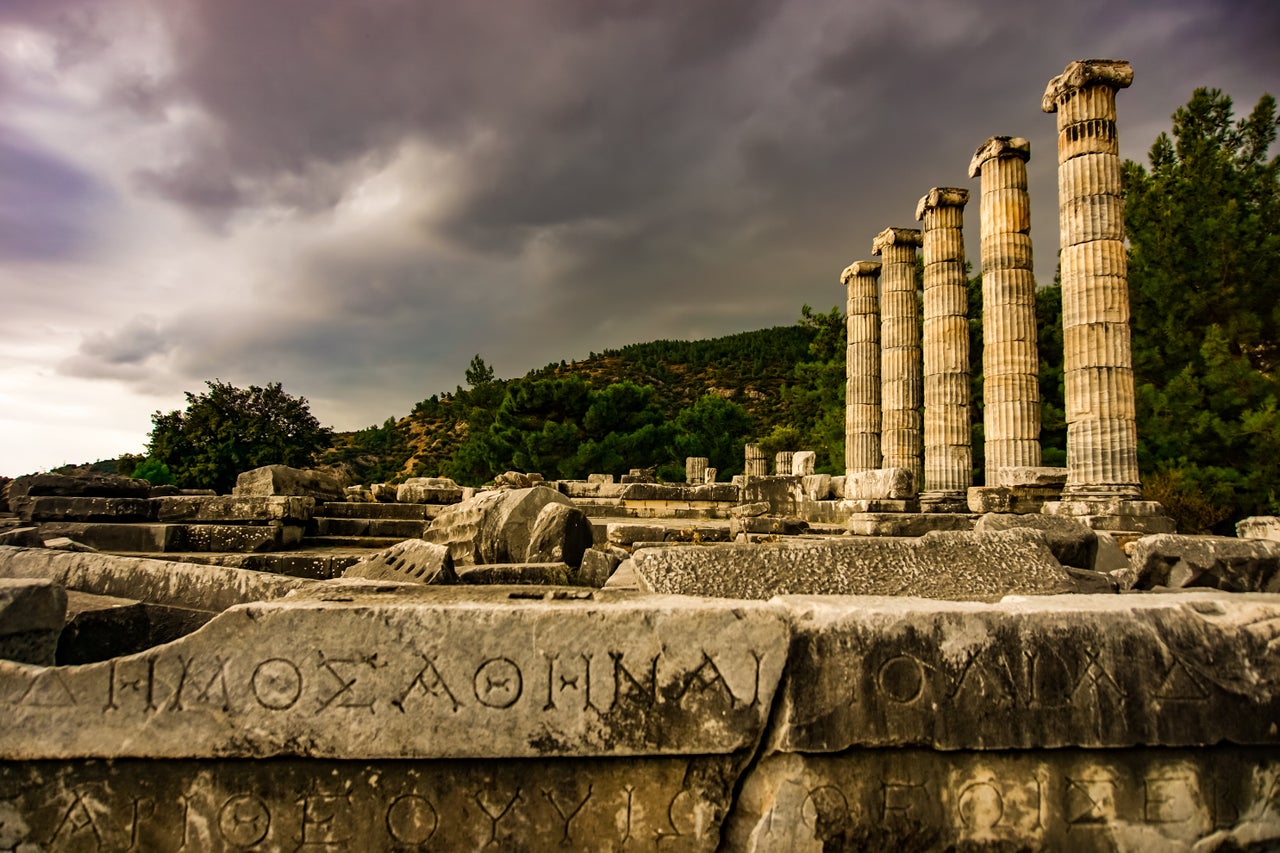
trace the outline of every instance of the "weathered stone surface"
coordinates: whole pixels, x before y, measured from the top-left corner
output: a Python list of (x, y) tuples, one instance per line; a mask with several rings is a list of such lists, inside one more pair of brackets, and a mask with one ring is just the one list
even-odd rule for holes
[(419, 539), (410, 539), (362, 560), (343, 571), (344, 578), (360, 578), (372, 580), (389, 580), (430, 584), (448, 584), (458, 582), (452, 557), (447, 547)]
[(976, 513), (1003, 513), (1032, 514), (1039, 513), (1046, 502), (1059, 500), (1061, 489), (1056, 487), (1028, 486), (980, 486), (968, 488), (966, 504), (969, 511)]
[(543, 482), (543, 476), (539, 473), (526, 473), (514, 471), (508, 471), (498, 475), (494, 479), (494, 488), (502, 489), (507, 488), (524, 489), (533, 487)]
[(646, 759), (642, 762), (590, 759), (424, 762), (278, 759), (273, 761), (37, 762), (1, 764), (0, 844), (24, 853), (37, 850), (253, 851), (309, 850), (388, 851), (425, 850), (598, 851), (660, 846), (663, 851), (714, 851), (746, 755)]
[(98, 553), (97, 549), (91, 547), (77, 542), (67, 537), (53, 537), (55, 538), (45, 539), (38, 547), (43, 547), (48, 549), (89, 553)]
[(825, 501), (832, 498), (832, 476), (827, 474), (814, 474), (810, 473), (801, 477), (800, 489), (803, 500), (808, 501)]
[(632, 483), (626, 484), (621, 494), (622, 499), (629, 502), (636, 501), (705, 502), (736, 502), (739, 498), (739, 489), (731, 484), (705, 484), (693, 485), (670, 483)]
[(591, 548), (594, 542), (594, 535), (591, 522), (583, 511), (575, 506), (558, 503), (547, 503), (539, 512), (533, 523), (529, 536), (529, 544), (524, 556), (524, 563), (544, 563), (555, 562), (564, 563), (576, 570), (580, 565), (585, 551)]
[(276, 521), (303, 523), (311, 519), (316, 509), (315, 498), (294, 496), (222, 496), (206, 497), (176, 496), (155, 498), (151, 502), (155, 508), (155, 520), (162, 522), (203, 523), (230, 523), (243, 524)]
[(1030, 486), (1056, 487), (1060, 489), (1066, 484), (1068, 473), (1066, 468), (1031, 466), (1009, 466), (998, 469), (996, 485), (1007, 487)]
[(572, 572), (570, 567), (562, 562), (524, 562), (465, 566), (457, 569), (458, 583), (473, 585), (542, 585), (563, 586), (569, 584)]
[(603, 548), (593, 548), (584, 552), (583, 559), (578, 571), (577, 578), (578, 582), (583, 585), (596, 588), (603, 587), (623, 560), (630, 556), (625, 550), (613, 547)]
[(806, 532), (809, 526), (807, 522), (802, 519), (794, 517), (764, 516), (732, 517), (729, 527), (729, 536), (732, 540), (741, 534), (772, 536), (794, 536)]
[(1280, 518), (1273, 516), (1254, 516), (1243, 519), (1236, 524), (1237, 536), (1242, 539), (1262, 539), (1280, 542)]
[(727, 823), (723, 849), (753, 853), (818, 853), (835, 850), (990, 851), (1040, 850), (1109, 851), (1269, 850), (1280, 844), (1280, 812), (1274, 799), (1280, 787), (1280, 750), (1221, 748), (1214, 750), (1051, 750), (1020, 752), (936, 752), (925, 750), (855, 750), (839, 755), (775, 755), (764, 760), (749, 774)]
[(344, 485), (336, 476), (324, 471), (309, 469), (299, 469), (281, 465), (270, 465), (244, 472), (238, 475), (232, 494), (239, 497), (294, 496), (314, 498), (318, 501), (340, 501), (345, 499)]
[(44, 547), (43, 538), (38, 527), (12, 527), (0, 531), (0, 545), (20, 547)]
[[(156, 643), (146, 642), (149, 632), (147, 608), (139, 601), (73, 591), (66, 592), (66, 620), (58, 639), (56, 661), (58, 665), (72, 665), (99, 661), (134, 652)], [(176, 638), (168, 636), (164, 641)]]
[(217, 612), (243, 602), (278, 598), (315, 582), (259, 572), (213, 566), (101, 554), (0, 547), (0, 578), (48, 578), (68, 589), (208, 612)]
[(859, 536), (894, 537), (918, 537), (934, 531), (971, 531), (977, 516), (969, 514), (933, 512), (929, 513), (913, 512), (874, 512), (856, 513), (849, 516), (846, 522), (847, 532)]
[(571, 501), (556, 490), (544, 485), (521, 489), (504, 489), (480, 493), (470, 500), (448, 507), (434, 519), (423, 538), (449, 547), (456, 566), (523, 561), (528, 553), (534, 525), (543, 508), (552, 502), (572, 506)]
[(43, 522), (40, 527), (46, 541), (64, 537), (97, 550), (108, 551), (154, 553), (177, 550), (174, 546), (175, 525), (143, 523), (77, 522)]
[(23, 501), (19, 517), (24, 521), (111, 521), (122, 522), (155, 520), (155, 507), (148, 498), (109, 497), (29, 496)]
[(1280, 743), (1280, 651), (1272, 641), (1280, 616), (1280, 597), (1188, 592), (1177, 596), (1097, 595), (1017, 597), (991, 604), (895, 599), (794, 598), (783, 602), (795, 612), (793, 646), (770, 748), (783, 751), (836, 752), (852, 747), (924, 745), (940, 749), (1009, 749), (1070, 747), (1189, 746), (1234, 743)]
[(768, 603), (710, 601), (683, 597), (642, 597), (601, 590), (438, 586), (331, 581), (319, 595), (247, 604), (222, 613), (195, 633), (147, 653), (79, 667), (45, 669), (0, 661), (0, 754), (11, 760), (108, 756), (164, 758), (297, 755), (321, 758), (513, 758), (546, 756), (717, 755), (751, 748), (759, 739), (786, 656), (788, 627), (784, 610)]
[(844, 498), (854, 500), (904, 500), (916, 497), (917, 493), (914, 476), (910, 470), (905, 468), (882, 468), (845, 475)]
[(796, 451), (792, 454), (791, 465), (789, 472), (792, 476), (806, 476), (814, 474), (814, 466), (816, 462), (816, 455), (815, 451), (804, 450), (800, 451)]
[(48, 496), (63, 497), (89, 497), (145, 499), (150, 496), (151, 484), (145, 480), (114, 476), (94, 475), (83, 477), (76, 477), (54, 474), (34, 474), (16, 478), (9, 483), (9, 510), (22, 517), (26, 516), (29, 502), (32, 498)]
[(165, 550), (180, 552), (256, 552), (273, 551), (294, 547), (301, 542), (304, 529), (301, 524), (271, 522), (264, 524), (188, 524), (170, 525), (170, 533)]
[(775, 595), (804, 594), (851, 595), (911, 595), (960, 600), (994, 598), (1010, 594), (1045, 594), (1071, 591), (1070, 579), (1053, 557), (1042, 535), (1031, 530), (1017, 530), (990, 534), (960, 533), (931, 533), (919, 539), (854, 538), (837, 540), (802, 540), (746, 546), (714, 545), (697, 548), (645, 549), (632, 557), (636, 572), (657, 592), (764, 600)]
[(842, 510), (849, 514), (911, 513), (916, 514), (920, 513), (921, 509), (919, 499), (864, 499), (846, 500), (841, 503)]
[(1176, 528), (1174, 521), (1163, 514), (1163, 508), (1158, 502), (1110, 498), (1076, 499), (1045, 502), (1041, 511), (1046, 514), (1072, 517), (1098, 531), (1123, 532), (1145, 534), (1173, 533)]
[(371, 484), (370, 491), (371, 495), (374, 501), (380, 503), (392, 503), (396, 501), (398, 496), (398, 486), (384, 483)]
[(770, 507), (767, 502), (754, 502), (752, 503), (740, 504), (730, 508), (729, 514), (733, 518), (745, 518), (756, 517), (766, 515), (769, 511)]
[(4, 659), (42, 666), (53, 666), (59, 635), (64, 625), (67, 602), (66, 594), (62, 586), (48, 579), (26, 578), (16, 579), (0, 578), (0, 659)]
[(400, 503), (435, 504), (451, 504), (462, 500), (462, 488), (450, 478), (410, 478), (397, 487), (395, 500)]
[(1280, 543), (1267, 540), (1212, 536), (1195, 536), (1163, 534), (1143, 537), (1134, 544), (1130, 559), (1133, 586), (1140, 589), (1149, 589), (1157, 586), (1174, 588), (1207, 587), (1234, 592), (1280, 592)]
[(975, 532), (982, 533), (1022, 528), (1038, 530), (1043, 534), (1048, 545), (1057, 560), (1064, 565), (1084, 569), (1094, 570), (1098, 544), (1098, 535), (1094, 530), (1072, 518), (1040, 515), (1015, 515), (1000, 513), (991, 513), (979, 518), (974, 528)]
[(589, 475), (589, 477), (608, 477), (608, 479), (581, 481), (558, 481), (556, 485), (561, 492), (572, 498), (601, 498), (620, 499), (628, 485), (613, 482), (613, 475)]
[(612, 522), (607, 525), (607, 541), (611, 546), (628, 547), (641, 542), (721, 542), (728, 541), (728, 525), (705, 523), (681, 523), (675, 524)]

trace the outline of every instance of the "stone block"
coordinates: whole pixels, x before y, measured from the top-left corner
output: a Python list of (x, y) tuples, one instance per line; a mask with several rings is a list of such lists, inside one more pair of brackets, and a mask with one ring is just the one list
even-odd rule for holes
[(49, 539), (44, 539), (41, 546), (48, 549), (57, 550), (79, 552), (98, 553), (98, 550), (87, 545), (76, 542), (68, 537), (56, 537)]
[(398, 495), (398, 486), (384, 483), (380, 483), (371, 485), (370, 490), (373, 500), (378, 503), (393, 503), (397, 501)]
[(104, 554), (0, 547), (0, 578), (45, 578), (55, 581), (67, 589), (142, 601), (149, 603), (208, 612), (218, 612), (239, 603), (277, 598), (312, 585), (312, 581), (232, 568)]
[(575, 506), (553, 502), (544, 505), (534, 520), (529, 536), (529, 544), (524, 556), (524, 563), (564, 563), (574, 569), (580, 567), (584, 552), (591, 548), (594, 543), (594, 532), (590, 521), (584, 512)]
[(789, 472), (793, 476), (799, 476), (803, 477), (813, 474), (816, 461), (816, 453), (813, 451), (797, 451), (792, 455), (791, 464), (791, 468)]
[(625, 551), (619, 548), (593, 548), (585, 552), (577, 574), (577, 582), (583, 585), (596, 588), (603, 587), (623, 560), (628, 559), (630, 555)]
[(1067, 468), (1023, 466), (1001, 467), (997, 473), (997, 481), (994, 485), (1009, 487), (1029, 486), (1062, 488), (1066, 485), (1068, 473)]
[(1017, 752), (938, 752), (916, 749), (856, 750), (840, 755), (773, 755), (754, 767), (747, 777), (728, 820), (721, 849), (757, 853), (830, 850), (1161, 851), (1274, 849), (1280, 839), (1280, 816), (1272, 798), (1280, 782), (1280, 751), (1225, 747), (1213, 750), (1048, 750)]
[(690, 485), (686, 484), (637, 482), (626, 485), (620, 497), (626, 502), (655, 501), (678, 502), (737, 502), (739, 498), (739, 490), (731, 484), (710, 484)]
[(832, 540), (801, 540), (755, 545), (712, 545), (696, 548), (645, 549), (634, 553), (635, 571), (657, 592), (748, 599), (767, 599), (776, 595), (805, 594), (844, 595), (911, 595), (954, 600), (989, 599), (1011, 594), (1030, 595), (1070, 592), (1073, 588), (1070, 578), (1051, 553), (1042, 535), (1029, 529), (986, 534), (967, 532), (931, 533), (919, 539), (855, 538)]
[(801, 534), (807, 531), (809, 527), (808, 523), (802, 519), (795, 517), (761, 516), (731, 518), (729, 528), (729, 538), (734, 539), (741, 534), (768, 536), (793, 536)]
[(767, 502), (770, 507), (770, 514), (784, 516), (798, 514), (800, 504), (803, 500), (802, 487), (802, 478), (792, 477), (761, 477), (759, 478), (748, 478), (740, 489), (736, 503), (748, 503)]
[(913, 513), (917, 515), (920, 511), (920, 501), (912, 497), (912, 499), (861, 499), (845, 500), (840, 503), (842, 511), (851, 514)]
[(918, 537), (934, 531), (972, 531), (977, 516), (970, 514), (954, 513), (868, 512), (851, 514), (846, 523), (848, 533), (859, 536), (882, 537)]
[(844, 498), (852, 500), (905, 500), (917, 497), (917, 489), (912, 472), (904, 468), (887, 468), (858, 472), (846, 475), (844, 490)]
[(1280, 622), (1280, 597), (1189, 592), (1178, 596), (1094, 595), (1012, 597), (992, 604), (896, 599), (785, 599), (795, 615), (793, 646), (769, 750), (836, 753), (850, 748), (925, 746), (937, 749), (996, 750), (1071, 747), (1106, 749), (1135, 746), (1186, 747), (1232, 743), (1280, 744), (1280, 652), (1272, 642), (1274, 625)]
[(457, 571), (458, 583), (472, 585), (538, 585), (565, 586), (569, 584), (572, 571), (568, 565), (562, 562), (522, 562), (459, 567)]
[(447, 547), (417, 539), (410, 539), (362, 560), (346, 569), (341, 575), (345, 578), (358, 578), (372, 580), (388, 580), (429, 584), (449, 584), (458, 582), (452, 557)]
[(614, 474), (605, 474), (597, 473), (595, 474), (589, 474), (587, 478), (587, 484), (614, 484)]
[(968, 488), (966, 504), (969, 511), (980, 514), (995, 513), (1039, 514), (1046, 502), (1057, 500), (1060, 496), (1060, 489), (1050, 487), (1028, 486), (981, 486)]
[(67, 602), (66, 593), (61, 585), (49, 579), (33, 578), (0, 578), (0, 659), (42, 666), (54, 666), (59, 635), (64, 625)]
[(395, 500), (400, 503), (439, 504), (453, 504), (462, 500), (462, 489), (453, 480), (446, 478), (410, 478), (398, 486)]
[(802, 477), (801, 488), (803, 498), (808, 501), (824, 501), (832, 498), (831, 476), (826, 474), (810, 474)]
[(175, 526), (166, 524), (144, 523), (73, 522), (46, 522), (41, 524), (41, 531), (46, 540), (64, 537), (97, 550), (104, 551), (151, 553), (179, 550), (173, 546)]
[(208, 497), (176, 496), (155, 498), (151, 502), (155, 508), (155, 520), (162, 522), (207, 524), (212, 523), (246, 524), (277, 521), (302, 524), (312, 518), (316, 508), (315, 498), (294, 496), (216, 496)]
[(572, 507), (571, 500), (546, 485), (521, 489), (506, 489), (483, 492), (471, 499), (448, 507), (433, 520), (423, 539), (449, 547), (456, 566), (523, 561), (528, 553), (533, 529), (541, 511), (548, 504), (557, 503)]
[(149, 498), (152, 484), (145, 480), (117, 476), (91, 475), (82, 477), (45, 473), (17, 477), (9, 483), (8, 489), (11, 512), (21, 514), (19, 506), (26, 498), (41, 496), (84, 497)]
[(156, 520), (154, 506), (148, 498), (128, 497), (78, 497), (56, 496), (29, 496), (23, 501), (19, 517), (26, 522), (67, 521), (143, 522)]
[(38, 527), (32, 526), (12, 527), (0, 530), (0, 546), (29, 547), (39, 548), (44, 546), (43, 537)]
[(614, 483), (611, 475), (598, 475), (602, 476), (608, 476), (609, 480), (567, 481), (561, 481), (557, 484), (561, 492), (572, 498), (597, 498), (620, 499), (627, 487), (620, 483)]
[(606, 535), (608, 544), (626, 548), (640, 541), (662, 541), (665, 537), (667, 530), (666, 525), (626, 522), (609, 522), (606, 527)]
[(95, 595), (71, 590), (66, 593), (66, 621), (57, 643), (57, 664), (63, 666), (90, 663), (132, 653), (148, 647), (149, 615), (146, 606), (137, 600)]
[(975, 532), (983, 533), (1015, 529), (1033, 529), (1041, 532), (1055, 558), (1064, 565), (1093, 571), (1098, 549), (1098, 533), (1074, 518), (1042, 515), (1015, 515), (1000, 513), (990, 513), (979, 518), (974, 528)]
[(258, 758), (301, 754), (314, 759), (530, 758), (727, 755), (754, 748), (762, 733), (787, 654), (789, 629), (785, 610), (769, 603), (647, 596), (582, 589), (552, 590), (329, 582), (318, 586), (316, 595), (251, 603), (221, 613), (193, 634), (147, 652), (97, 664), (53, 669), (0, 664), (0, 755), (9, 761), (97, 757), (130, 758)]
[(1280, 542), (1258, 539), (1239, 539), (1232, 537), (1175, 535), (1166, 534), (1142, 537), (1134, 544), (1130, 559), (1133, 586), (1140, 589), (1206, 587), (1233, 592), (1280, 592)]
[[(348, 761), (284, 758), (266, 762), (212, 761), (118, 762), (83, 761), (0, 764), (0, 789), (7, 793), (1, 808), (0, 843), (22, 853), (39, 850), (245, 851), (320, 850), (343, 851), (554, 851), (626, 850), (642, 839), (667, 851), (715, 850), (745, 755), (650, 758), (641, 762), (582, 759), (479, 760), (446, 762)], [(332, 660), (333, 669), (344, 672), (348, 664)]]
[(770, 507), (767, 502), (753, 502), (755, 503), (740, 504), (730, 508), (729, 513), (731, 518), (741, 518), (758, 517), (768, 514)]
[(1243, 519), (1236, 524), (1237, 536), (1242, 539), (1262, 539), (1280, 542), (1280, 518), (1273, 516), (1254, 516)]
[(232, 495), (239, 497), (295, 496), (314, 498), (318, 501), (345, 501), (344, 484), (335, 476), (325, 471), (294, 468), (282, 465), (268, 465), (239, 474)]
[(278, 522), (264, 524), (191, 524), (169, 525), (169, 536), (165, 550), (176, 552), (254, 552), (275, 551), (295, 547), (301, 542), (304, 530), (303, 525)]

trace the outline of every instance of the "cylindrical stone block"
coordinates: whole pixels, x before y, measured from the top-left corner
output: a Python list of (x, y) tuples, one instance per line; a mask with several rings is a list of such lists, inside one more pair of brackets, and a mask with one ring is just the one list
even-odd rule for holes
[(896, 467), (911, 470), (916, 484), (923, 481), (923, 438), (920, 411), (923, 401), (922, 359), (919, 305), (917, 299), (916, 252), (922, 243), (922, 232), (912, 229), (887, 228), (873, 239), (872, 252), (881, 257), (880, 286), (881, 335), (881, 461), (877, 467)]
[(795, 451), (780, 451), (775, 454), (774, 463), (774, 476), (790, 476), (792, 471), (792, 462)]
[(963, 499), (972, 481), (972, 458), (969, 416), (969, 391), (970, 373), (968, 304), (962, 224), (969, 192), (961, 188), (934, 188), (921, 199), (915, 215), (923, 222), (923, 272), (924, 486), (922, 496)]
[(846, 287), (847, 309), (847, 364), (845, 442), (845, 476), (881, 467), (881, 364), (879, 290), (880, 262), (860, 261), (846, 267), (840, 279)]
[(1132, 83), (1132, 69), (1127, 62), (1105, 60), (1075, 61), (1048, 84), (1041, 106), (1045, 112), (1057, 113), (1065, 385), (1068, 428), (1068, 477), (1063, 496), (1140, 498), (1141, 490), (1137, 461), (1137, 440), (1124, 235), (1115, 104), (1116, 92)]
[(757, 444), (746, 444), (744, 450), (745, 461), (744, 470), (745, 475), (751, 477), (763, 477), (768, 475), (768, 461)]
[(702, 484), (705, 480), (705, 473), (710, 460), (706, 457), (687, 457), (685, 461), (686, 484)]

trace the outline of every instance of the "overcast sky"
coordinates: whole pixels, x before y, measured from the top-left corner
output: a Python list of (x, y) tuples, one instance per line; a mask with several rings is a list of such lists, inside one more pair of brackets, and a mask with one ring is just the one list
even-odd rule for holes
[[(1273, 0), (966, 2), (959, 0), (15, 0), (0, 0), (0, 474), (11, 476), (145, 449), (152, 411), (175, 409), (213, 377), (241, 385), (280, 381), (326, 424), (350, 430), (408, 414), (415, 402), (461, 383), (470, 357), (480, 352), (501, 377), (641, 340), (706, 337), (794, 322), (804, 302), (825, 309), (844, 302), (838, 274), (851, 261), (870, 257), (871, 238), (887, 225), (914, 227), (914, 204), (933, 186), (979, 187), (966, 172), (974, 148), (995, 133), (1030, 138), (1034, 249), (1041, 280), (1052, 278), (1057, 248), (1054, 118), (1039, 111), (1045, 84), (1074, 58), (1131, 60), (1135, 83), (1118, 97), (1122, 154), (1138, 160), (1196, 86), (1221, 87), (1245, 114), (1265, 90), (1280, 94), (1280, 4)], [(965, 216), (971, 261), (977, 262), (977, 198)]]

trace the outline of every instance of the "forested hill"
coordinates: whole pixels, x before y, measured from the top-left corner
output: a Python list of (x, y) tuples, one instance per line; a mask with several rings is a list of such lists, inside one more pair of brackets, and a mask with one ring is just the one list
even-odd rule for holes
[(721, 429), (720, 443), (750, 440), (770, 433), (789, 419), (783, 397), (797, 384), (796, 365), (836, 355), (830, 341), (834, 324), (844, 327), (838, 311), (817, 315), (805, 307), (799, 323), (696, 341), (659, 340), (591, 354), (583, 360), (553, 363), (511, 381), (498, 378), (478, 354), (466, 374), (466, 385), (422, 400), (408, 416), (352, 433), (340, 433), (324, 461), (347, 466), (356, 482), (396, 481), (409, 476), (448, 475), (465, 482), (482, 482), (510, 466), (555, 476), (578, 476), (591, 472), (624, 473), (632, 467), (666, 467), (670, 474), (686, 455), (712, 455), (696, 452), (697, 435), (676, 435), (675, 424)]

